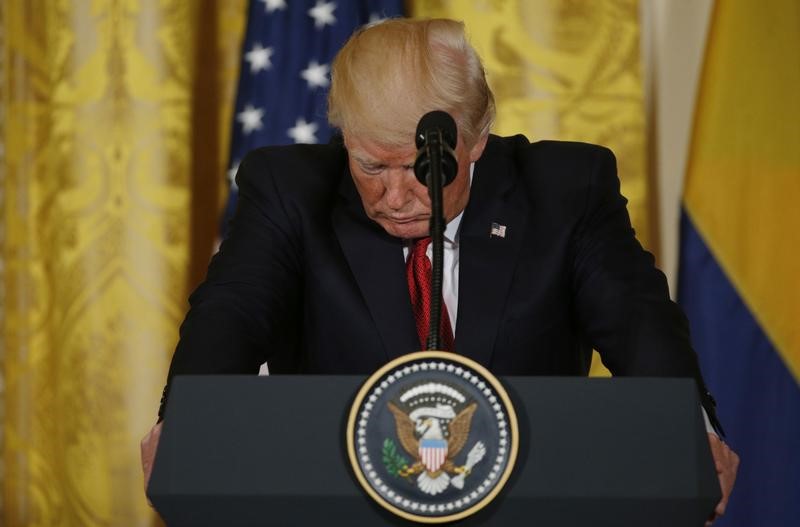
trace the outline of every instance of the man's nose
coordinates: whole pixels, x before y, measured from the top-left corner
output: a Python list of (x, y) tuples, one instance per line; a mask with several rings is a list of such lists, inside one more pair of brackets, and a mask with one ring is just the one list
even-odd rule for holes
[(412, 188), (415, 181), (415, 177), (412, 170), (401, 168), (397, 168), (389, 171), (386, 187), (386, 202), (389, 207), (395, 210), (400, 210), (409, 202), (413, 199), (413, 193)]

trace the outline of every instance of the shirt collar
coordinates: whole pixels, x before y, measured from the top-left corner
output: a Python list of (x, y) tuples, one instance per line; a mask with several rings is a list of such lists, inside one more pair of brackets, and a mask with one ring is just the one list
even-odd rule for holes
[[(460, 224), (464, 213), (463, 209), (455, 218), (448, 223), (445, 229), (444, 236), (445, 242), (448, 242), (454, 245), (458, 244), (460, 228)], [(475, 163), (470, 163), (469, 172), (469, 183), (470, 189), (472, 183)]]

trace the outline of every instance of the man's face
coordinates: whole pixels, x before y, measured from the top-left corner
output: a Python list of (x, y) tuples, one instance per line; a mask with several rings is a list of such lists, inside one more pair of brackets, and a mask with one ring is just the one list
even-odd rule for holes
[[(350, 171), (368, 217), (382, 226), (387, 233), (397, 237), (410, 239), (428, 236), (431, 211), (431, 204), (427, 188), (415, 178), (413, 167), (417, 150), (413, 143), (405, 147), (386, 148), (371, 140), (345, 134), (345, 143), (348, 151)], [(479, 140), (476, 145), (468, 149), (459, 137), (455, 151), (458, 164), (458, 171), (453, 182), (444, 188), (443, 197), (444, 213), (447, 223), (465, 209), (469, 196), (469, 165), (480, 158), (486, 143), (486, 137)]]

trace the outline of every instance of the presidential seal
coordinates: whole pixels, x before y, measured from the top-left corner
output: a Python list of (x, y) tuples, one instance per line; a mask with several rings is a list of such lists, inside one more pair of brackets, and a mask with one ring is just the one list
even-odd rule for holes
[(482, 366), (460, 355), (437, 351), (424, 351), (403, 356), (382, 367), (367, 380), (355, 398), (347, 424), (347, 443), (349, 457), (357, 478), (370, 497), (390, 511), (404, 518), (425, 523), (449, 522), (463, 518), (483, 508), (497, 496), (512, 471), (518, 448), (518, 429), (516, 415), (507, 394), (497, 379)]

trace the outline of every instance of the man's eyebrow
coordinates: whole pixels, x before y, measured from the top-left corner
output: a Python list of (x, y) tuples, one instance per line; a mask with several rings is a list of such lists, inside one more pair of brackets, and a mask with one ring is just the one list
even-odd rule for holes
[(377, 166), (382, 164), (380, 161), (372, 159), (363, 158), (357, 155), (353, 155), (352, 157), (360, 164), (362, 165)]

